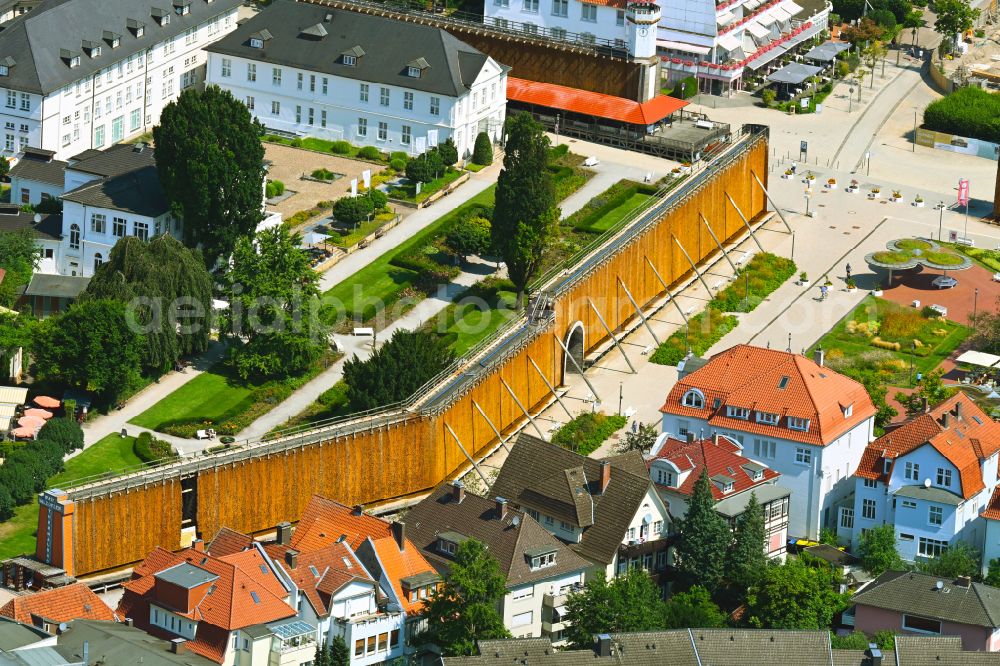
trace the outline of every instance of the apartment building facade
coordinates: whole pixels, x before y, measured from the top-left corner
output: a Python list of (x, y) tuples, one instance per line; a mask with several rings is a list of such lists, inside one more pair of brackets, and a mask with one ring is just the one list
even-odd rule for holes
[(452, 137), (462, 157), (471, 154), (477, 134), (486, 131), (494, 142), (500, 139), (505, 118), (507, 68), (439, 28), (288, 0), (278, 0), (208, 49), (208, 81), (233, 93), (268, 130), (294, 136), (311, 136), (331, 140), (344, 140), (359, 146), (373, 145), (386, 152), (399, 151), (417, 155), (428, 146)]
[(71, 0), (44, 4), (13, 19), (0, 34), (0, 154), (8, 158), (31, 146), (52, 151), (62, 160), (88, 149), (100, 149), (151, 129), (163, 109), (182, 89), (204, 83), (206, 59), (203, 47), (235, 29), (239, 0)]

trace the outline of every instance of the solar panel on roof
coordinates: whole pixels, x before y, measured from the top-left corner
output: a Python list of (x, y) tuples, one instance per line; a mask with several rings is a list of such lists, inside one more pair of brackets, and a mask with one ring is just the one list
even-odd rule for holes
[(309, 567), (310, 571), (314, 577), (318, 577), (319, 573), (317, 569), (314, 565), (310, 565)]
[(267, 566), (265, 564), (261, 564), (260, 566), (259, 564), (260, 569), (263, 574), (267, 574), (268, 572)]
[(255, 604), (259, 604), (260, 603), (260, 599), (255, 590), (250, 592), (251, 597)]

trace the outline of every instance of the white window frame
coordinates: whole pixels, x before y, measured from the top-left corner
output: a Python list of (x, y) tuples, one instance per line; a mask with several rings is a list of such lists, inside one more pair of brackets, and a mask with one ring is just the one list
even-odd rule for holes
[(788, 429), (806, 432), (809, 432), (810, 420), (798, 417), (788, 416)]
[(866, 520), (875, 520), (877, 513), (877, 504), (876, 500), (868, 498), (862, 499), (862, 518)]
[(813, 453), (811, 449), (804, 447), (796, 447), (795, 454), (795, 460), (796, 464), (805, 465), (811, 465)]
[(904, 478), (907, 480), (919, 481), (919, 463), (909, 461), (905, 463), (904, 470)]
[(727, 405), (726, 410), (727, 417), (743, 420), (749, 420), (750, 412), (749, 408), (744, 408), (731, 405)]
[(696, 389), (689, 389), (682, 397), (682, 405), (688, 407), (699, 409), (703, 409), (705, 404), (705, 397), (703, 393)]
[(929, 525), (939, 527), (943, 525), (943, 514), (944, 512), (943, 507), (936, 505), (928, 505), (928, 516), (927, 520)]

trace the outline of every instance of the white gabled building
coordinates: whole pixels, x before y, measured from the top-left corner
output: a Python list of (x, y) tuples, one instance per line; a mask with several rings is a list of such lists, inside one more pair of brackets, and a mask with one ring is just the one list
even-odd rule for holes
[(100, 149), (153, 128), (163, 108), (185, 88), (204, 82), (206, 58), (202, 48), (235, 28), (239, 0), (66, 0), (62, 2), (50, 0), (12, 20), (0, 34), (0, 154), (9, 157), (30, 146), (52, 151), (61, 160), (90, 148)]
[(998, 457), (1000, 453), (1000, 427), (968, 397), (959, 393), (918, 415), (872, 442), (867, 448), (855, 473), (853, 502), (839, 510), (838, 535), (856, 549), (864, 531), (886, 524), (894, 525), (897, 549), (904, 560), (933, 559), (958, 541), (963, 541), (983, 554), (982, 563), (984, 573), (990, 560), (1000, 555), (996, 531), (997, 505), (990, 500), (998, 486)]
[(308, 136), (374, 146), (383, 151), (418, 152), (419, 143), (435, 130), (439, 141), (452, 137), (462, 157), (472, 152), (477, 134), (485, 130), (495, 142), (500, 139), (505, 117), (507, 68), (441, 29), (307, 3), (278, 0), (225, 38), (209, 47), (208, 82), (224, 88), (246, 103), (252, 114), (269, 130), (296, 136)]
[(793, 353), (740, 344), (714, 356), (702, 366), (679, 379), (661, 408), (663, 432), (683, 440), (690, 432), (700, 439), (717, 433), (739, 442), (746, 458), (759, 461), (781, 474), (781, 485), (792, 491), (788, 530), (790, 536), (817, 539), (823, 527), (835, 528), (839, 506), (849, 501), (855, 484), (852, 476), (873, 433), (875, 409), (862, 385), (824, 366), (821, 352), (817, 352), (815, 361)]

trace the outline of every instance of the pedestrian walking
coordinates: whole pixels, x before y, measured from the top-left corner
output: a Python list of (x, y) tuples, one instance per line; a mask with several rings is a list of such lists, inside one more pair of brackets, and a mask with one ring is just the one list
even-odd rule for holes
[(849, 281), (851, 278), (852, 272), (851, 265), (848, 263), (846, 266), (846, 279)]
[(825, 285), (824, 285), (820, 287), (821, 295), (821, 300), (825, 301), (827, 297), (828, 289)]
[(637, 434), (638, 430), (638, 425), (637, 420), (633, 420), (631, 424), (631, 430), (633, 434)]

